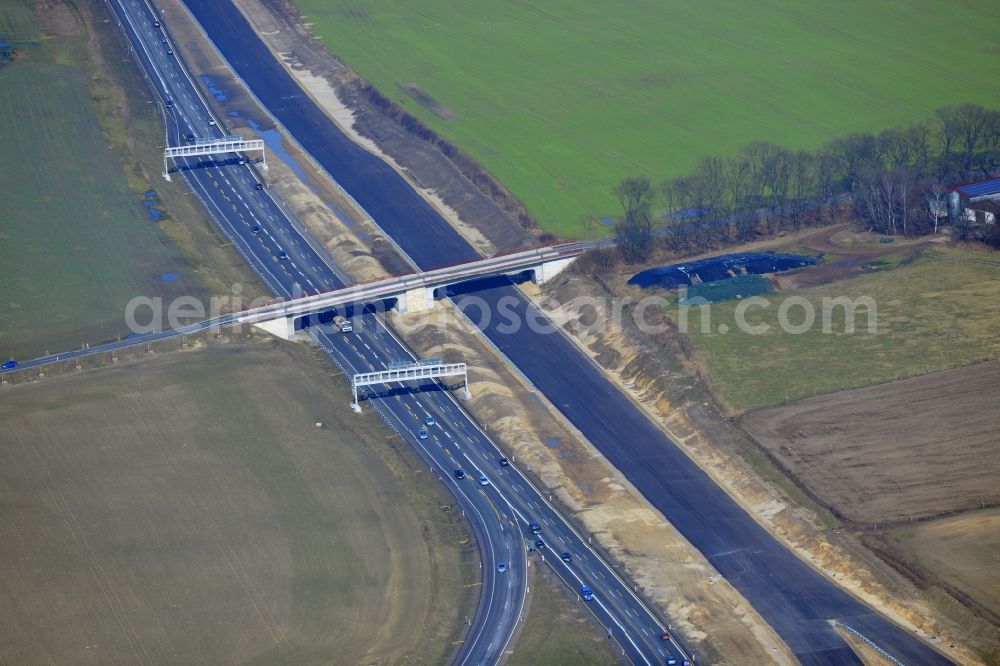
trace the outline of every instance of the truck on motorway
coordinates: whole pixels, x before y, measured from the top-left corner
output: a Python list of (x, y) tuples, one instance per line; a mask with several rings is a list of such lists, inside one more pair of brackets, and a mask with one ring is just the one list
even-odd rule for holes
[(349, 333), (353, 331), (353, 326), (350, 320), (340, 315), (336, 315), (334, 319), (334, 323), (338, 330), (342, 333)]

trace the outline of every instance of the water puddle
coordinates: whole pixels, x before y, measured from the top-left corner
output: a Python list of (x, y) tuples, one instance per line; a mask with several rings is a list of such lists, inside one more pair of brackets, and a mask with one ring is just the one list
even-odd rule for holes
[(151, 222), (158, 222), (166, 218), (166, 213), (161, 207), (161, 202), (156, 191), (151, 189), (144, 193), (142, 203)]
[(302, 167), (283, 146), (283, 140), (279, 131), (274, 128), (267, 130), (260, 129), (260, 125), (251, 119), (247, 118), (247, 122), (257, 133), (265, 143), (269, 149), (273, 152), (293, 170), (297, 177), (315, 192), (316, 190)]
[(217, 86), (212, 78), (203, 74), (201, 77), (200, 77), (211, 95), (219, 102), (225, 102), (229, 100), (229, 95), (222, 89)]

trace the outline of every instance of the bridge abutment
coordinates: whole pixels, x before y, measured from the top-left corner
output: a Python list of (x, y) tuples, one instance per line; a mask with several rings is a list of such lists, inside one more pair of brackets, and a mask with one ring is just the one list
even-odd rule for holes
[(276, 319), (259, 322), (252, 324), (253, 327), (282, 339), (287, 340), (296, 340), (300, 339), (294, 327), (295, 318), (289, 317), (281, 317)]
[(412, 313), (434, 308), (434, 291), (432, 288), (418, 287), (417, 288), (409, 289), (399, 295), (396, 304), (395, 311), (400, 314)]
[(533, 283), (540, 285), (555, 277), (574, 261), (576, 257), (569, 257), (545, 262), (535, 267), (533, 271)]

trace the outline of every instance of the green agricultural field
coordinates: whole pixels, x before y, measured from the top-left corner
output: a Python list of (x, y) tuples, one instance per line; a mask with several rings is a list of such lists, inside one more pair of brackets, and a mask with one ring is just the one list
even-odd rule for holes
[[(0, 283), (0, 356), (35, 356), (49, 349), (76, 348), (83, 341), (94, 342), (129, 333), (123, 327), (123, 307), (135, 295), (171, 296), (198, 289), (198, 281), (182, 279), (168, 284), (157, 279), (165, 273), (188, 273), (186, 264), (179, 259), (146, 213), (137, 194), (129, 188), (117, 157), (109, 150), (94, 113), (85, 68), (61, 63), (83, 57), (81, 37), (43, 39), (38, 47), (28, 48), (12, 63), (0, 68), (0, 141), (4, 156), (0, 163), (0, 255), (3, 267)], [(4, 7), (4, 21), (13, 22), (17, 7), (29, 4), (14, 2)], [(22, 30), (29, 33), (37, 28), (24, 28), (24, 15), (18, 15)]]
[(1000, 24), (1000, 3), (984, 0), (914, 5), (909, 2), (778, 2), (719, 0), (691, 3), (657, 0), (594, 2), (489, 2), (376, 0), (362, 4), (348, 0), (294, 0), (326, 45), (379, 89), (472, 155), (523, 200), (545, 229), (564, 236), (601, 232), (585, 222), (619, 212), (610, 190), (623, 177), (641, 175), (657, 180), (685, 173), (705, 154), (730, 154), (751, 140), (767, 140), (793, 147), (811, 148), (845, 132), (880, 129), (928, 117), (937, 106), (967, 102), (1000, 106), (1000, 50), (996, 46), (996, 26)]
[[(909, 264), (897, 266), (891, 261), (879, 272), (815, 287), (787, 291), (767, 296), (770, 307), (748, 307), (745, 320), (750, 325), (768, 324), (771, 328), (758, 336), (737, 331), (736, 302), (713, 304), (710, 309), (710, 333), (701, 333), (701, 313), (697, 307), (689, 311), (688, 330), (700, 361), (707, 367), (709, 380), (719, 395), (736, 412), (818, 394), (898, 379), (964, 365), (981, 360), (1000, 358), (1000, 261), (989, 255), (956, 250), (933, 250)], [(853, 299), (870, 296), (877, 306), (877, 333), (869, 334), (865, 309), (859, 309), (853, 334), (845, 333), (844, 308), (834, 308), (829, 335), (822, 331), (822, 299), (844, 296)], [(777, 311), (783, 299), (794, 296), (806, 298), (812, 305), (817, 321), (808, 331), (797, 335), (780, 330)], [(792, 307), (787, 316), (792, 325), (805, 321), (802, 307)]]

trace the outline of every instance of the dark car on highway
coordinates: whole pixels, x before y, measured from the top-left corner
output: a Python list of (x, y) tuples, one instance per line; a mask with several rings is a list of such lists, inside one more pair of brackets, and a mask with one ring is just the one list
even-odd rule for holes
[(11, 360), (4, 362), (0, 368), (6, 370), (14, 369), (18, 367), (18, 362), (12, 358)]
[(456, 479), (463, 479), (465, 478), (465, 474), (463, 470), (461, 469), (455, 469), (454, 474)]
[(564, 552), (561, 554), (561, 558), (564, 562), (569, 563), (572, 561), (572, 556), (569, 552)]

